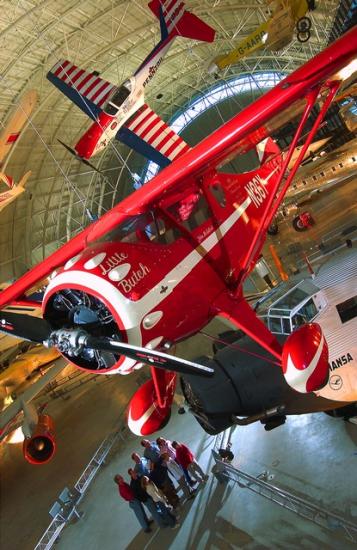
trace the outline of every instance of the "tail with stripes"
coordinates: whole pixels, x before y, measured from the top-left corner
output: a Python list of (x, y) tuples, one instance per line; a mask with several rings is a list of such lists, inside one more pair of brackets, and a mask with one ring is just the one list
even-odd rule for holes
[(162, 41), (169, 37), (181, 36), (186, 38), (208, 42), (213, 42), (215, 34), (215, 30), (205, 23), (199, 18), (185, 9), (185, 3), (181, 0), (151, 0), (148, 5), (151, 10), (160, 22), (161, 33)]

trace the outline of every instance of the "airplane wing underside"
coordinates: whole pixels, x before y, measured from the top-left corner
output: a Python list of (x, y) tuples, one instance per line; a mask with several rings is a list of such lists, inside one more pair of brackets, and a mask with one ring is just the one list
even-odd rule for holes
[(144, 104), (125, 124), (117, 133), (116, 138), (147, 158), (157, 163), (161, 168), (166, 166), (190, 149), (186, 142), (171, 129), (148, 105)]
[(86, 71), (80, 68), (69, 61), (61, 59), (47, 74), (48, 80), (55, 86), (84, 112), (88, 116), (93, 120), (97, 118), (101, 112), (101, 108), (109, 96), (114, 90), (116, 86), (98, 76), (98, 73)]

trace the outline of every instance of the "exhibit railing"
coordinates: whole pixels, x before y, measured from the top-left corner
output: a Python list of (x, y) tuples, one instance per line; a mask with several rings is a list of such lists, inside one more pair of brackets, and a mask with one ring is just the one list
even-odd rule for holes
[[(213, 472), (219, 483), (235, 482), (236, 486), (243, 489), (247, 489), (304, 518), (333, 533), (338, 536), (342, 536), (350, 541), (357, 543), (357, 525), (340, 514), (328, 510), (314, 503), (309, 499), (300, 497), (275, 485), (271, 484), (271, 480), (275, 477), (267, 471), (265, 471), (255, 477), (237, 468), (229, 462), (225, 462), (216, 450), (212, 450), (212, 454), (215, 461)], [(341, 549), (343, 544), (341, 540)]]

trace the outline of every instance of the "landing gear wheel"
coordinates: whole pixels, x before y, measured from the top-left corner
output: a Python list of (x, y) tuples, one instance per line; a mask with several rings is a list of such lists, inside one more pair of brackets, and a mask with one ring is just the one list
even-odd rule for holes
[(307, 31), (303, 32), (298, 32), (297, 34), (297, 38), (300, 43), (304, 43), (308, 41), (310, 39), (311, 35), (310, 31)]
[(298, 19), (298, 20), (296, 25), (298, 33), (305, 33), (309, 31), (310, 31), (312, 24), (310, 18), (309, 18), (305, 16)]
[(277, 235), (279, 231), (278, 223), (274, 222), (268, 227), (267, 232), (270, 235)]
[(297, 232), (302, 232), (307, 230), (307, 228), (302, 222), (299, 216), (298, 216), (293, 219), (292, 224), (294, 228)]

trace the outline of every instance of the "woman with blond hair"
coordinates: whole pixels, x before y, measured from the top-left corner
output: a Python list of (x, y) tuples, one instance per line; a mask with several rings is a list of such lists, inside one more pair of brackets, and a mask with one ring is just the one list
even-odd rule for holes
[(150, 480), (146, 475), (141, 478), (141, 485), (142, 487), (152, 499), (156, 504), (161, 512), (164, 522), (173, 529), (175, 529), (180, 526), (175, 516), (171, 512), (169, 507), (168, 502), (163, 492), (156, 486), (154, 482)]

